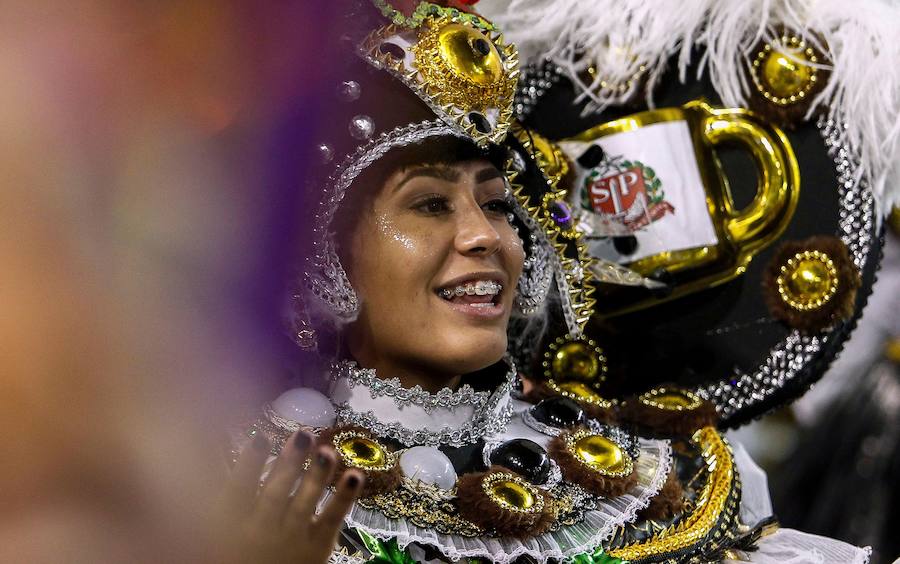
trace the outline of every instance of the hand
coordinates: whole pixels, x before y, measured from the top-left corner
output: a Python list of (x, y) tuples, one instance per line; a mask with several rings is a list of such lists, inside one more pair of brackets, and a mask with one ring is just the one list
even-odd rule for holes
[[(326, 446), (313, 450), (314, 441), (311, 435), (298, 430), (286, 443), (262, 487), (258, 487), (261, 473), (270, 450), (269, 442), (260, 432), (244, 450), (233, 471), (223, 499), (223, 544), (225, 561), (235, 563), (293, 564), (298, 563), (325, 564), (334, 548), (345, 516), (360, 493), (364, 477), (359, 471), (349, 470), (340, 479), (330, 500), (317, 516), (316, 507), (333, 476), (336, 465), (335, 452)], [(311, 458), (308, 470), (304, 471), (303, 466), (307, 457)], [(300, 479), (295, 495), (290, 494)]]

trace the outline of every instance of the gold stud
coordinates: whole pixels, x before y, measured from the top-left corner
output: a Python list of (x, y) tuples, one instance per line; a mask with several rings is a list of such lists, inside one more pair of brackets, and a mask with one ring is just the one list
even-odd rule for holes
[(830, 301), (836, 293), (838, 288), (838, 273), (833, 261), (826, 253), (817, 250), (798, 252), (781, 266), (779, 275), (776, 280), (779, 296), (791, 308), (802, 311), (808, 311), (821, 307)]
[(523, 479), (510, 473), (502, 472), (495, 472), (486, 476), (481, 484), (486, 495), (499, 506), (508, 510), (521, 513), (533, 513), (540, 512), (543, 508), (543, 499), (535, 488)]
[(637, 400), (646, 405), (660, 409), (670, 411), (683, 411), (697, 409), (702, 403), (702, 399), (696, 394), (687, 390), (663, 388), (658, 388), (649, 391), (639, 396)]
[(610, 477), (619, 477), (631, 474), (633, 467), (633, 462), (623, 448), (614, 441), (602, 435), (583, 429), (574, 433), (567, 435), (565, 440), (567, 449), (579, 462), (597, 472)]
[(751, 75), (755, 86), (761, 95), (771, 102), (781, 106), (787, 106), (803, 101), (810, 92), (818, 79), (818, 71), (815, 65), (818, 61), (814, 50), (796, 36), (783, 36), (777, 43), (765, 45), (756, 55), (750, 67)]
[(369, 470), (389, 470), (394, 464), (394, 458), (385, 447), (373, 439), (355, 431), (345, 431), (334, 436), (333, 445), (339, 455), (346, 466)]

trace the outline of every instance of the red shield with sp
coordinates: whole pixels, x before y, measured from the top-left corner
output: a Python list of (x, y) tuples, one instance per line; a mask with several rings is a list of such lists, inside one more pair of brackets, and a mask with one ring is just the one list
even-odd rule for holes
[(625, 213), (631, 208), (640, 194), (642, 201), (646, 201), (646, 188), (641, 170), (638, 166), (618, 171), (614, 173), (595, 180), (589, 187), (590, 200), (594, 211), (600, 214), (617, 216)]

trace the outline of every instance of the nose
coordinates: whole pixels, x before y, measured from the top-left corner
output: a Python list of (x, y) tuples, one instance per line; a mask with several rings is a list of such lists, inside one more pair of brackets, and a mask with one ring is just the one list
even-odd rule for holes
[(496, 228), (478, 205), (473, 203), (473, 205), (468, 206), (464, 213), (459, 214), (458, 228), (455, 240), (455, 247), (458, 252), (467, 256), (490, 256), (499, 251), (501, 244), (501, 236)]

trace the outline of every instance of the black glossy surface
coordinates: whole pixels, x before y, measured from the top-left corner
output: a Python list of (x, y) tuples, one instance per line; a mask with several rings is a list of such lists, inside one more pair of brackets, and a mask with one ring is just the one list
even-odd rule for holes
[(527, 439), (512, 439), (496, 447), (491, 453), (490, 460), (492, 464), (502, 466), (519, 474), (533, 484), (542, 484), (546, 482), (551, 468), (550, 460), (545, 450), (539, 444)]
[(530, 409), (530, 413), (537, 421), (553, 427), (562, 429), (571, 427), (585, 422), (585, 415), (583, 409), (574, 401), (568, 398), (562, 397), (555, 397), (543, 400)]

